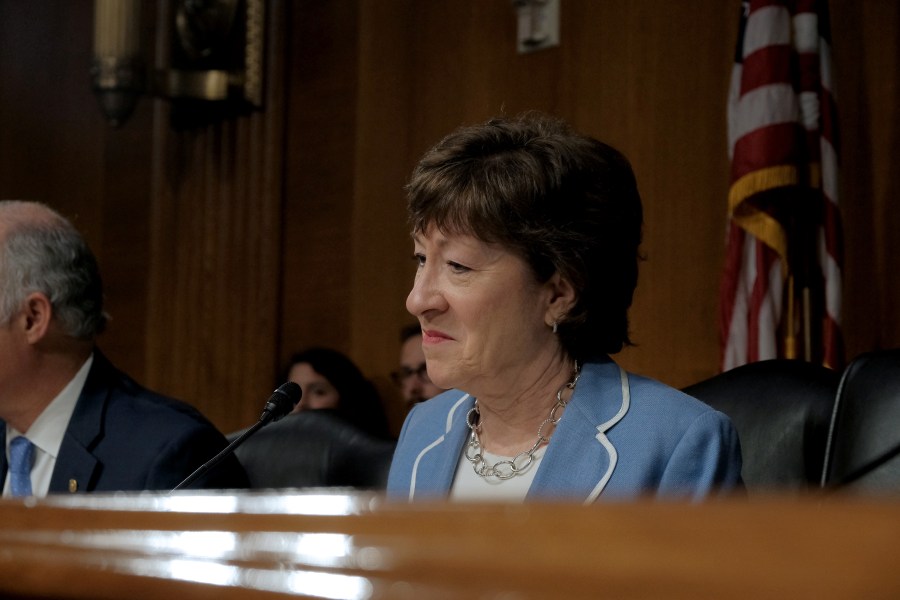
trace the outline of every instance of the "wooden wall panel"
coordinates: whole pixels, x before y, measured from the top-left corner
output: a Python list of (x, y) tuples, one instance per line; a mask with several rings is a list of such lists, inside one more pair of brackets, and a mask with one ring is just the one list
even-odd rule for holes
[(363, 2), (360, 10), (358, 111), (354, 179), (354, 206), (351, 231), (353, 292), (350, 299), (351, 344), (349, 353), (374, 382), (381, 393), (386, 410), (397, 432), (406, 408), (387, 376), (397, 365), (400, 344), (399, 335), (400, 325), (415, 321), (405, 309), (405, 299), (415, 271), (410, 237), (406, 222), (403, 184), (412, 166), (409, 156), (413, 129), (409, 126), (409, 117), (414, 100), (410, 92), (413, 54), (409, 42), (415, 0), (400, 0), (393, 2)]
[(900, 6), (895, 0), (832, 0), (835, 75), (842, 141), (840, 190), (845, 239), (845, 257), (843, 299), (844, 328), (847, 358), (851, 358), (865, 351), (900, 346), (900, 212), (896, 209), (900, 190), (895, 165), (900, 147)]
[(282, 240), (282, 205), (284, 97), (285, 3), (269, 2), (265, 90), (265, 110), (194, 128), (174, 129), (168, 125), (169, 108), (159, 106), (156, 118), (150, 280), (147, 344), (147, 382), (154, 387), (193, 402), (225, 432), (254, 423), (274, 386), (279, 335)]
[(286, 71), (290, 106), (286, 124), (284, 196), (284, 260), (280, 363), (284, 364), (291, 354), (311, 345), (325, 345), (347, 353), (350, 349), (351, 327), (350, 320), (352, 256), (353, 242), (351, 228), (353, 211), (358, 55), (358, 9), (356, 0), (304, 0), (291, 3), (290, 32)]

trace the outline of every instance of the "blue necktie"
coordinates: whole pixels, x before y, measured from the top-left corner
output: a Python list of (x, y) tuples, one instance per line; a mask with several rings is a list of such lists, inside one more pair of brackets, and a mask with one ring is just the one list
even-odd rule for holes
[(9, 447), (10, 455), (10, 492), (12, 496), (28, 496), (32, 495), (32, 491), (30, 475), (34, 452), (34, 446), (28, 439), (23, 436), (19, 436), (11, 440)]

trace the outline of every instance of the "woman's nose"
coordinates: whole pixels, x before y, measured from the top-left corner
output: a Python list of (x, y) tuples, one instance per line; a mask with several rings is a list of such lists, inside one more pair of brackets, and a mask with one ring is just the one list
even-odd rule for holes
[(437, 298), (436, 287), (434, 283), (434, 278), (427, 266), (423, 266), (417, 271), (412, 288), (409, 293), (406, 300), (406, 309), (413, 315), (417, 316), (422, 314), (428, 310), (435, 307)]

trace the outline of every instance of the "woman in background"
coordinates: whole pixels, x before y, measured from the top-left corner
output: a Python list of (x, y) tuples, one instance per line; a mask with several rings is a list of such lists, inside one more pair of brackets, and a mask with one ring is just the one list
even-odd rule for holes
[(307, 410), (330, 410), (362, 430), (381, 438), (390, 437), (387, 417), (380, 397), (375, 387), (348, 357), (332, 348), (313, 347), (292, 356), (286, 369), (285, 379), (299, 384), (302, 391), (301, 399), (295, 408), (295, 412)]

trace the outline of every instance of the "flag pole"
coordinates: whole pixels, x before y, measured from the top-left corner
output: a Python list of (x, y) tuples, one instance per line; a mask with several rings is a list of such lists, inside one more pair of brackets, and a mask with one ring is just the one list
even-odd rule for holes
[(784, 310), (783, 345), (785, 358), (792, 359), (797, 358), (797, 340), (795, 324), (795, 284), (793, 273), (789, 273), (786, 282), (786, 291), (787, 297)]

